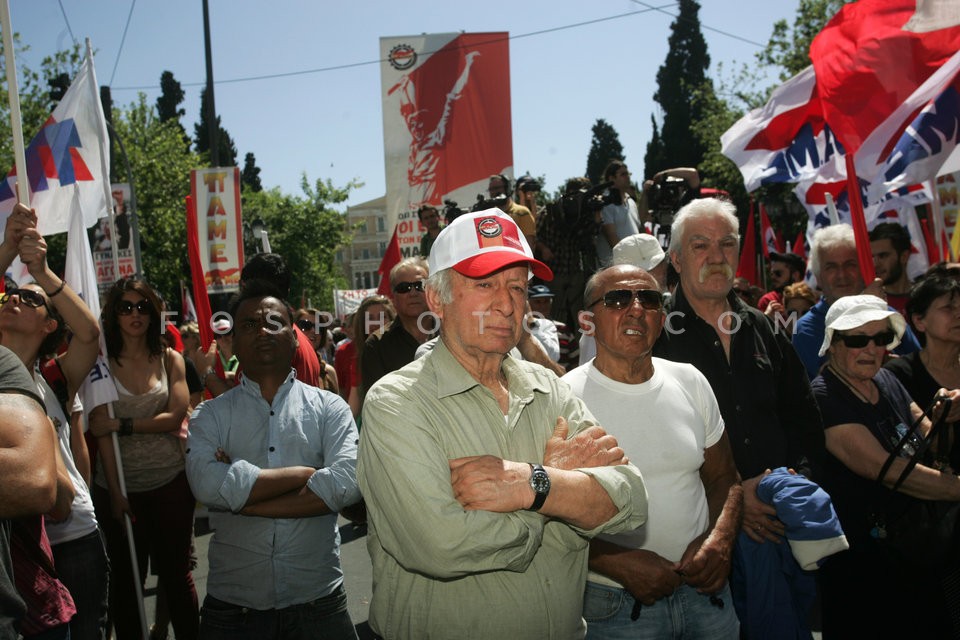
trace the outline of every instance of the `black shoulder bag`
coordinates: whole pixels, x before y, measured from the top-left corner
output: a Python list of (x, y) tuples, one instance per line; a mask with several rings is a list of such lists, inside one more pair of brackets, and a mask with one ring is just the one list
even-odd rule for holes
[[(902, 561), (940, 573), (956, 564), (960, 553), (960, 501), (927, 500), (906, 496), (908, 500), (905, 507), (897, 509), (892, 513), (878, 508), (871, 517), (871, 534), (882, 547)], [(951, 403), (949, 398), (935, 398), (924, 413), (912, 425), (900, 439), (881, 469), (876, 481), (881, 485), (894, 461), (912, 439), (916, 449), (910, 457), (904, 457), (907, 463), (891, 490), (897, 491), (915, 467), (922, 459), (937, 436), (941, 434), (940, 443), (944, 445), (949, 441), (944, 427)], [(943, 401), (944, 407), (939, 418), (925, 437), (914, 438), (925, 415), (931, 415), (936, 403)]]

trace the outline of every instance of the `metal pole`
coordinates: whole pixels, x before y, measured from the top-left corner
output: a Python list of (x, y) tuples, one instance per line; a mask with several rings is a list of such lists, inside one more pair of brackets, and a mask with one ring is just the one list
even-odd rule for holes
[(212, 167), (219, 167), (218, 142), (218, 129), (215, 105), (213, 71), (208, 0), (203, 0), (202, 4), (203, 14), (206, 67), (206, 95), (208, 111), (208, 127), (210, 162)]

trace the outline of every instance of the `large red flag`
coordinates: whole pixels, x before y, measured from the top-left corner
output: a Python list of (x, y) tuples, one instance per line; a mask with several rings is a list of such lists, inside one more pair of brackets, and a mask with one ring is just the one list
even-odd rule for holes
[(747, 279), (752, 284), (756, 285), (759, 282), (757, 264), (757, 253), (756, 249), (754, 213), (753, 203), (751, 200), (750, 211), (745, 236), (741, 244), (741, 253), (736, 275)]
[(393, 267), (400, 262), (402, 258), (399, 244), (398, 225), (394, 230), (392, 237), (378, 269), (381, 279), (377, 291), (378, 294), (392, 297), (392, 292), (390, 287), (389, 274)]
[(955, 12), (944, 11), (937, 13), (942, 3), (911, 0), (861, 0), (845, 5), (813, 40), (810, 50), (824, 117), (843, 144), (848, 154), (855, 153), (871, 133), (929, 77), (960, 48), (960, 29)]

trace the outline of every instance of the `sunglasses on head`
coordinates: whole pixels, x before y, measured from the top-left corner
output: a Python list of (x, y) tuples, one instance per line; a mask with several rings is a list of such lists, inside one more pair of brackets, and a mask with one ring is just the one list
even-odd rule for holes
[(602, 302), (606, 308), (621, 310), (630, 306), (635, 298), (639, 301), (642, 308), (646, 310), (658, 310), (662, 309), (663, 299), (662, 293), (656, 290), (642, 289), (637, 290), (621, 289), (606, 292), (601, 298), (600, 298), (587, 305), (587, 308), (591, 308), (598, 303)]
[(124, 316), (132, 314), (132, 313), (135, 308), (139, 315), (149, 315), (153, 308), (151, 304), (145, 299), (143, 299), (135, 304), (127, 300), (122, 300), (117, 303), (116, 310), (119, 315)]
[(419, 280), (414, 282), (402, 282), (394, 286), (393, 290), (395, 293), (404, 294), (409, 293), (412, 289), (420, 292), (424, 291), (423, 281)]
[(21, 304), (33, 308), (38, 308), (42, 306), (49, 309), (43, 295), (34, 290), (23, 288), (14, 288), (4, 292), (0, 298), (0, 305), (7, 303), (13, 295), (17, 295)]
[(896, 336), (895, 331), (888, 330), (874, 335), (852, 334), (835, 334), (834, 341), (840, 341), (848, 348), (853, 348), (857, 349), (864, 348), (872, 341), (878, 347), (885, 348), (895, 340)]

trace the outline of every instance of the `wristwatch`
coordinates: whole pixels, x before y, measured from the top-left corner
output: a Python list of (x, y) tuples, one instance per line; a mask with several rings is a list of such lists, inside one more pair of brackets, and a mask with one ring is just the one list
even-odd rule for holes
[(541, 464), (530, 463), (532, 474), (529, 483), (536, 495), (534, 502), (527, 510), (538, 511), (543, 505), (550, 491), (551, 483), (549, 476)]

